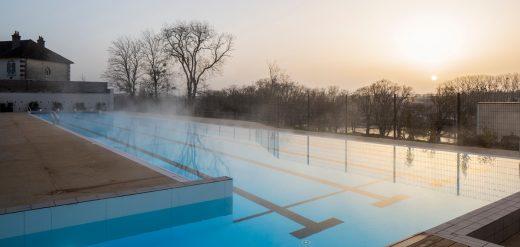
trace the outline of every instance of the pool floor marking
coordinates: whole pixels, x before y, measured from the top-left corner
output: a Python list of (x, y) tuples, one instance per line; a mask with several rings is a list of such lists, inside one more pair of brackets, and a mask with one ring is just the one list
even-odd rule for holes
[[(331, 193), (315, 197), (298, 202), (288, 205), (282, 208), (288, 209), (292, 207), (300, 205), (321, 199), (339, 194), (345, 192), (344, 190), (340, 190), (342, 191), (338, 191)], [(234, 223), (238, 223), (243, 221), (252, 219), (275, 212), (275, 211), (271, 209), (266, 211), (248, 216), (234, 220), (233, 221)]]
[[(408, 198), (406, 195), (397, 195), (388, 197), (354, 187), (345, 185), (309, 175), (299, 172), (293, 171), (283, 168), (274, 166), (228, 153), (211, 149), (193, 144), (188, 144), (188, 143), (146, 133), (140, 133), (142, 134), (162, 139), (168, 141), (173, 142), (211, 152), (227, 156), (236, 159), (248, 162), (248, 163), (267, 168), (302, 178), (341, 189), (376, 199), (380, 201), (371, 204), (377, 207), (384, 207)], [(135, 149), (137, 150), (141, 150), (147, 154), (154, 157), (161, 157), (166, 160), (168, 159), (130, 144), (122, 142), (113, 138), (107, 136), (79, 126), (80, 128), (93, 133)], [(118, 128), (127, 131), (133, 131), (127, 128), (119, 127), (112, 125), (104, 124), (114, 128)], [(186, 167), (190, 170), (192, 170), (201, 175), (206, 175), (189, 167)], [(185, 166), (173, 161), (175, 163), (181, 166)], [(95, 122), (96, 121), (88, 120), (87, 121)], [(70, 124), (76, 126), (78, 125)], [(169, 163), (168, 161), (164, 161)], [(104, 123), (97, 123), (100, 124)]]
[[(298, 202), (290, 204), (284, 207), (285, 208), (289, 208), (301, 205), (307, 203), (323, 199), (332, 196), (342, 193), (347, 192), (347, 190), (342, 190), (338, 191), (326, 194), (308, 199)], [(268, 214), (275, 212), (271, 210), (269, 210), (263, 212), (237, 219), (232, 222), (237, 223), (247, 220), (262, 216)], [(355, 187), (358, 188), (374, 184), (381, 182), (386, 180), (374, 180), (374, 181), (364, 184)]]
[(286, 208), (275, 204), (269, 201), (235, 187), (234, 192), (241, 196), (246, 198), (285, 217), (290, 219), (295, 222), (305, 227), (304, 228), (290, 233), (290, 234), (300, 239), (304, 238), (340, 224), (344, 222), (336, 218), (330, 218), (324, 221), (316, 222), (312, 220), (293, 212)]

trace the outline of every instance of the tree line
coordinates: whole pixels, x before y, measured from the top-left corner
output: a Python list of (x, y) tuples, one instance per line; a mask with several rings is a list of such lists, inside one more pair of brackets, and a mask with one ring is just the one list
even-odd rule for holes
[(208, 90), (196, 100), (195, 115), (210, 117), (221, 117), (261, 122), (277, 127), (339, 133), (433, 142), (457, 142), (464, 145), (501, 146), (512, 149), (518, 148), (518, 136), (513, 140), (500, 140), (493, 136), (477, 134), (476, 123), (477, 102), (505, 102), (518, 101), (520, 97), (520, 74), (514, 73), (494, 76), (482, 75), (472, 75), (459, 77), (439, 84), (433, 94), (416, 94), (412, 87), (385, 79), (379, 80), (353, 91), (343, 90), (335, 86), (324, 88), (308, 88), (293, 80), (275, 64), (270, 64), (268, 77), (258, 80), (253, 85), (233, 86), (219, 90)]

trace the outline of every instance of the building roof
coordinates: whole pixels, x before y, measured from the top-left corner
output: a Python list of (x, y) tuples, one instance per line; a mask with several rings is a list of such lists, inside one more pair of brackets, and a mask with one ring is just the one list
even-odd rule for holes
[(21, 40), (19, 46), (12, 50), (12, 41), (0, 41), (0, 58), (23, 58), (41, 60), (69, 64), (73, 64), (73, 62), (56, 53), (37, 43), (30, 39), (28, 40)]

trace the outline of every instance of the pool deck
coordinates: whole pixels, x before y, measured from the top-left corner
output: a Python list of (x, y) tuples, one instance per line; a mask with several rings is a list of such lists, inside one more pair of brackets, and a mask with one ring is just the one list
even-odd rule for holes
[(85, 139), (24, 113), (1, 113), (0, 121), (0, 214), (10, 213), (51, 206), (120, 195), (150, 191), (171, 187), (179, 186), (180, 181), (162, 174), (146, 167), (136, 161), (117, 154)]

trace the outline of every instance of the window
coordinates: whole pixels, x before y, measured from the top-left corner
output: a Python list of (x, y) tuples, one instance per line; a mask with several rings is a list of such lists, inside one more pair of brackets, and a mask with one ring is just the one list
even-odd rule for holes
[(46, 76), (50, 76), (51, 74), (51, 69), (48, 67), (46, 67), (45, 70), (45, 74)]
[(7, 64), (7, 74), (12, 76), (16, 74), (16, 63), (13, 61), (9, 61)]

